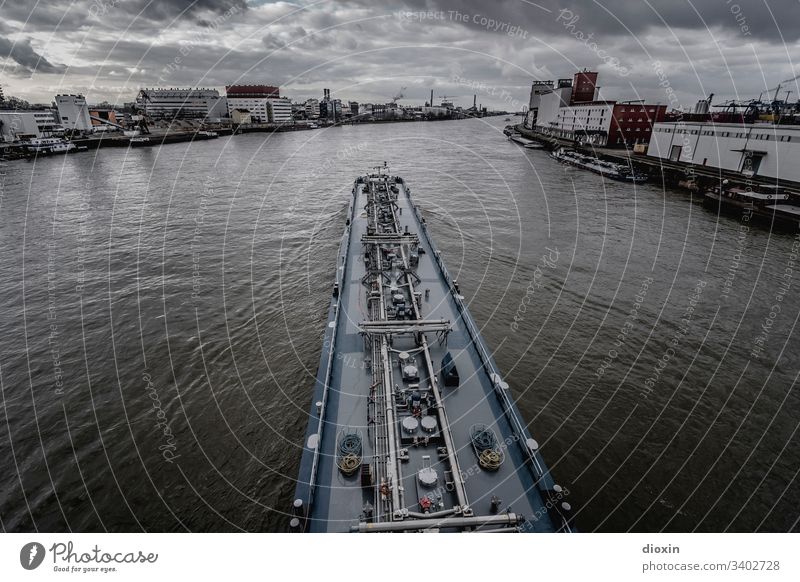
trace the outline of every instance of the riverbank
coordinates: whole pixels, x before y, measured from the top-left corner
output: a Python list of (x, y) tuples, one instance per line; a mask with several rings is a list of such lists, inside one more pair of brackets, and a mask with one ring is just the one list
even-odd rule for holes
[[(775, 186), (777, 182), (772, 178), (757, 176), (747, 177), (738, 172), (658, 158), (636, 153), (631, 150), (582, 145), (570, 140), (563, 139), (526, 129), (520, 124), (514, 127), (524, 137), (537, 141), (549, 150), (565, 147), (604, 160), (627, 165), (637, 172), (647, 174), (651, 181), (666, 186), (687, 189), (694, 192), (701, 192), (714, 186), (718, 186), (721, 181), (726, 179), (736, 182), (747, 182), (755, 186)], [(780, 186), (784, 187), (794, 196), (800, 197), (800, 183), (789, 181), (781, 181)]]
[(211, 139), (222, 136), (252, 133), (275, 133), (303, 131), (342, 126), (392, 123), (412, 123), (469, 119), (471, 117), (445, 117), (426, 119), (389, 119), (381, 120), (351, 119), (333, 123), (316, 124), (294, 123), (290, 124), (262, 123), (255, 123), (235, 125), (202, 125), (188, 129), (174, 129), (171, 125), (164, 129), (153, 129), (150, 133), (137, 136), (125, 136), (118, 132), (98, 134), (91, 137), (70, 140), (77, 148), (67, 152), (50, 153), (46, 152), (32, 153), (24, 143), (0, 144), (0, 160), (9, 161), (21, 159), (30, 159), (40, 156), (64, 153), (74, 153), (108, 147), (150, 147), (168, 144)]

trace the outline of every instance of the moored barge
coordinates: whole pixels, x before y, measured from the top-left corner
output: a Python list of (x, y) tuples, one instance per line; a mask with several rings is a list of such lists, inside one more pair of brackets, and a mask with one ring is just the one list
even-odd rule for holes
[(556, 160), (562, 163), (590, 171), (607, 178), (623, 182), (636, 183), (644, 182), (648, 180), (648, 175), (635, 171), (627, 165), (601, 160), (595, 157), (582, 154), (576, 151), (563, 148), (559, 148), (550, 154)]

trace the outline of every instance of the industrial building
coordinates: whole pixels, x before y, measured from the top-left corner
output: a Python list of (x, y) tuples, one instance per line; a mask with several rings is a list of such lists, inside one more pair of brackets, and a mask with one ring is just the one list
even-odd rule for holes
[(305, 103), (305, 113), (307, 119), (318, 119), (320, 116), (320, 105), (319, 100), (315, 99), (308, 99)]
[(231, 120), (234, 125), (244, 125), (252, 123), (252, 116), (250, 112), (245, 109), (235, 109), (230, 112), (230, 116)]
[(63, 132), (64, 128), (58, 123), (56, 111), (51, 109), (43, 109), (39, 110), (0, 110), (0, 136), (4, 142), (12, 142), (26, 139), (46, 137)]
[(228, 111), (240, 110), (249, 112), (253, 123), (284, 123), (292, 120), (292, 108), (290, 99), (280, 98), (279, 87), (266, 85), (232, 85), (226, 87), (226, 91)]
[(267, 103), (268, 123), (284, 123), (292, 121), (292, 104), (290, 99), (286, 98), (279, 98), (275, 99), (268, 99)]
[(82, 95), (63, 95), (56, 95), (55, 100), (58, 112), (59, 121), (65, 130), (79, 131), (88, 132), (92, 131), (93, 127), (85, 97)]
[(632, 147), (638, 144), (649, 144), (654, 124), (664, 120), (667, 110), (667, 105), (649, 105), (635, 102), (614, 103), (607, 142), (607, 146), (614, 147)]
[(637, 102), (620, 102), (598, 99), (597, 73), (584, 70), (575, 74), (572, 79), (564, 78), (557, 81), (536, 81), (532, 84), (528, 111), (525, 121), (525, 127), (553, 137), (599, 146), (618, 147), (629, 147), (649, 142), (653, 123), (662, 120), (666, 113), (666, 105), (650, 105)]
[(800, 156), (800, 125), (777, 125), (770, 123), (720, 123), (712, 121), (690, 122), (680, 120), (655, 124), (649, 143), (647, 156), (673, 161), (684, 162), (742, 173), (746, 177), (757, 176), (800, 182), (800, 166), (796, 163)]
[(170, 89), (145, 89), (141, 90), (136, 100), (138, 108), (154, 119), (203, 119), (211, 121), (216, 121), (227, 116), (228, 110), (225, 97), (220, 95), (216, 89), (191, 88), (172, 88)]
[(114, 125), (124, 125), (126, 121), (124, 113), (109, 107), (94, 107), (89, 110), (89, 114), (93, 127), (94, 131), (102, 131), (115, 129)]

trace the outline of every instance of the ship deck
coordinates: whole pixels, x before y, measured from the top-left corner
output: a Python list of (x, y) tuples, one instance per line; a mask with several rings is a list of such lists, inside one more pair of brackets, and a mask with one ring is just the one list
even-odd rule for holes
[[(566, 492), (554, 483), (513, 402), (508, 384), (503, 381), (460, 295), (458, 284), (451, 279), (403, 180), (381, 174), (357, 180), (338, 259), (337, 281), (333, 292), (294, 503), (292, 530), (317, 532), (434, 530), (439, 531), (570, 531), (570, 505), (564, 499)], [(398, 235), (418, 235), (416, 244), (364, 244), (364, 238), (376, 234), (368, 216), (370, 180), (380, 188), (381, 181), (398, 189), (391, 202)], [(432, 331), (413, 333), (364, 332), (378, 312), (376, 285), (390, 307), (405, 292), (402, 306), (416, 299), (419, 316), (377, 321), (378, 327), (429, 325)], [(491, 427), (504, 460), (496, 471), (481, 466), (471, 439), (471, 430), (478, 423)], [(362, 436), (361, 463), (368, 466), (347, 477), (340, 469), (340, 443), (346, 432)], [(381, 257), (392, 251), (398, 270), (382, 272), (383, 282), (370, 283), (370, 251)], [(442, 361), (449, 352), (459, 374), (459, 386), (445, 386), (441, 372)], [(419, 474), (429, 466), (434, 472), (435, 483), (425, 481)], [(410, 362), (419, 375), (406, 378), (401, 369)], [(406, 260), (414, 253), (413, 268)], [(405, 271), (411, 284), (403, 285)]]

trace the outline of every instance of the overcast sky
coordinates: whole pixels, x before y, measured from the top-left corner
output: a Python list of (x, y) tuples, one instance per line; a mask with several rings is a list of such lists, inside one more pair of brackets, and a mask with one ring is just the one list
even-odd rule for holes
[[(385, 102), (405, 87), (403, 103), (423, 103), (431, 93), (456, 96), (456, 104), (469, 106), (475, 92), (479, 103), (499, 109), (517, 110), (527, 102), (531, 81), (569, 77), (583, 66), (600, 72), (601, 97), (608, 99), (637, 99), (688, 106), (713, 91), (716, 103), (729, 98), (750, 99), (799, 73), (800, 0), (536, 0), (407, 0), (395, 2), (375, 0), (276, 2), (253, 0), (0, 0), (0, 83), (6, 94), (49, 103), (56, 93), (85, 93), (90, 101), (130, 102), (140, 87), (223, 87), (232, 83), (263, 83), (279, 85), (283, 94), (297, 100), (321, 96), (323, 87), (329, 87), (335, 97), (363, 102)], [(780, 91), (793, 90), (792, 99), (798, 96), (797, 81)]]

